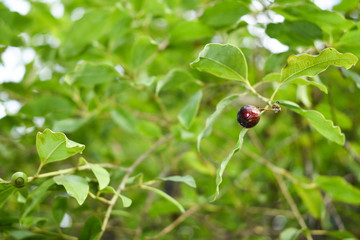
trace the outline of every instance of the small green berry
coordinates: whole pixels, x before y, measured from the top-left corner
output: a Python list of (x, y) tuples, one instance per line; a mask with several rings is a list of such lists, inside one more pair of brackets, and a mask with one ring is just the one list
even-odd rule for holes
[(11, 178), (11, 183), (14, 187), (21, 188), (25, 186), (28, 181), (27, 175), (25, 173), (21, 172), (17, 172), (13, 174)]

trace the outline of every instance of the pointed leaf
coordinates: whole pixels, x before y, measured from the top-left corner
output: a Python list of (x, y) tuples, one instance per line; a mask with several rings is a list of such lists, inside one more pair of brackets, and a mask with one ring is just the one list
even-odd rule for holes
[(345, 141), (345, 137), (343, 133), (341, 131), (340, 127), (333, 125), (335, 124), (331, 121), (326, 119), (325, 118), (320, 112), (313, 110), (305, 110), (295, 103), (290, 101), (279, 101), (281, 105), (285, 106), (291, 110), (301, 115), (306, 118), (313, 127), (321, 134), (325, 137), (334, 142), (340, 145), (344, 145)]
[(182, 182), (186, 184), (191, 187), (196, 188), (196, 183), (193, 177), (189, 175), (185, 175), (187, 176), (173, 176), (157, 178), (166, 181)]
[(139, 37), (135, 42), (132, 48), (131, 57), (131, 61), (133, 68), (137, 68), (141, 66), (157, 51), (158, 47), (154, 42), (152, 42), (150, 38), (146, 37)]
[(243, 128), (240, 133), (239, 136), (238, 142), (237, 143), (233, 149), (226, 158), (222, 161), (220, 166), (217, 171), (216, 176), (216, 191), (213, 196), (211, 201), (215, 201), (220, 191), (219, 187), (222, 182), (223, 173), (224, 173), (226, 167), (233, 155), (241, 149), (243, 144), (243, 139), (248, 130), (249, 129)]
[(321, 52), (318, 56), (313, 56), (306, 54), (302, 54), (298, 56), (292, 55), (288, 58), (286, 66), (282, 69), (281, 74), (281, 83), (298, 77), (305, 76), (314, 76), (321, 72), (326, 70), (330, 66), (332, 65), (340, 67), (344, 67), (348, 69), (355, 64), (358, 60), (356, 56), (350, 53), (346, 53), (344, 54), (340, 53), (335, 49), (331, 48), (327, 48)]
[(353, 186), (342, 178), (338, 176), (319, 176), (315, 179), (315, 183), (317, 184), (328, 194), (335, 200), (340, 201), (351, 204), (360, 204), (360, 189), (357, 188)]
[(46, 128), (43, 133), (38, 132), (36, 138), (36, 145), (39, 156), (43, 165), (51, 162), (60, 161), (70, 157), (78, 153), (82, 153), (85, 147), (84, 145), (75, 142), (68, 139), (65, 134), (61, 133), (57, 133), (52, 131)]
[(178, 115), (178, 118), (180, 122), (184, 127), (188, 129), (192, 124), (195, 117), (198, 111), (200, 104), (202, 96), (202, 92), (200, 89), (196, 94), (191, 97), (185, 106)]
[(212, 131), (212, 127), (215, 121), (221, 114), (225, 108), (227, 106), (230, 104), (239, 97), (239, 94), (235, 94), (226, 97), (223, 99), (217, 104), (215, 112), (210, 116), (207, 119), (205, 124), (205, 128), (202, 130), (198, 136), (197, 141), (197, 148), (200, 153), (200, 148), (201, 140), (206, 137), (209, 136)]
[(120, 199), (121, 198), (123, 205), (124, 208), (130, 207), (132, 203), (132, 200), (129, 198), (121, 194), (119, 194)]
[(142, 188), (152, 191), (156, 193), (172, 203), (176, 206), (177, 206), (179, 210), (183, 213), (185, 212), (185, 211), (181, 204), (176, 200), (172, 197), (166, 193), (156, 188), (151, 187), (146, 185), (143, 185)]
[(63, 185), (69, 196), (74, 197), (80, 205), (82, 205), (86, 198), (88, 194), (89, 190), (89, 186), (87, 181), (82, 177), (75, 175), (59, 175), (61, 176), (56, 176), (53, 178), (56, 184), (61, 185)]
[(13, 185), (9, 184), (0, 184), (0, 209), (6, 201), (12, 194), (16, 189)]
[(242, 51), (237, 47), (233, 45), (229, 44), (218, 44), (212, 43), (206, 45), (200, 53), (198, 57), (191, 65), (192, 67), (202, 71), (210, 73), (216, 76), (228, 79), (246, 82), (247, 80), (247, 64), (246, 59)]
[(105, 188), (109, 184), (110, 180), (110, 175), (107, 170), (100, 166), (96, 164), (88, 163), (88, 164), (90, 167), (95, 176), (98, 181), (99, 185), (99, 189), (101, 190)]
[(82, 230), (80, 234), (78, 239), (81, 240), (98, 240), (98, 237), (101, 231), (101, 226), (102, 224), (100, 220), (95, 216), (90, 216), (86, 221)]

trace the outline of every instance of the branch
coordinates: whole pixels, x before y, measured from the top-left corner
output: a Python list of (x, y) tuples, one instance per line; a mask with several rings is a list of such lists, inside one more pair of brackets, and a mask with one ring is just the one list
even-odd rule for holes
[(189, 209), (181, 215), (174, 221), (166, 227), (159, 233), (152, 237), (146, 237), (146, 239), (157, 239), (164, 236), (165, 235), (170, 232), (186, 219), (188, 217), (197, 211), (200, 207), (200, 205), (195, 205), (197, 206), (194, 206)]
[(102, 239), (101, 238), (106, 229), (112, 210), (114, 207), (119, 197), (119, 195), (124, 188), (128, 179), (138, 165), (142, 163), (148, 156), (160, 146), (168, 141), (173, 138), (172, 134), (168, 134), (161, 139), (159, 140), (153, 145), (144, 153), (127, 169), (126, 173), (118, 187), (116, 193), (112, 198), (106, 212), (98, 239)]

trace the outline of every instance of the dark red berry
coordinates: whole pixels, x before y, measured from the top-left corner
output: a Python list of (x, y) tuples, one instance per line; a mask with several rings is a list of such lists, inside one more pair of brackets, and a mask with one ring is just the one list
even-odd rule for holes
[(259, 122), (260, 118), (260, 112), (259, 108), (256, 107), (251, 105), (246, 105), (241, 108), (240, 109), (237, 114), (237, 120), (241, 126), (242, 126), (246, 128), (251, 128), (255, 126)]

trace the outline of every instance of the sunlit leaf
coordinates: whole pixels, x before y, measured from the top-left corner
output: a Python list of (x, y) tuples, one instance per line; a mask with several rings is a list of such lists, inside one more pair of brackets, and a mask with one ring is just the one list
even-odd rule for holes
[(298, 236), (298, 235), (303, 231), (295, 228), (287, 228), (283, 230), (280, 235), (280, 240), (296, 240)]
[(82, 177), (75, 175), (58, 175), (60, 176), (55, 176), (54, 179), (55, 183), (59, 185), (63, 185), (69, 196), (74, 197), (81, 206), (84, 202), (88, 194), (89, 190), (89, 186), (87, 181)]
[(78, 153), (82, 153), (85, 147), (84, 145), (75, 142), (68, 139), (65, 134), (61, 133), (57, 133), (52, 131), (48, 129), (45, 129), (44, 132), (38, 132), (36, 138), (36, 145), (39, 156), (43, 165), (51, 162), (60, 161), (65, 159)]
[(313, 110), (305, 110), (301, 108), (300, 107), (300, 106), (293, 102), (287, 101), (279, 101), (281, 105), (285, 106), (289, 109), (301, 115), (306, 118), (309, 122), (318, 132), (331, 141), (332, 141), (340, 145), (344, 145), (345, 141), (345, 137), (343, 133), (341, 131), (340, 127), (336, 126), (334, 126), (334, 123), (330, 120), (325, 119), (325, 118), (320, 112)]
[(96, 164), (88, 163), (87, 163), (90, 167), (92, 171), (97, 179), (99, 184), (99, 188), (100, 190), (104, 188), (109, 185), (110, 179), (110, 175), (108, 171), (102, 167)]
[(237, 47), (233, 45), (229, 44), (220, 44), (210, 43), (212, 44), (207, 44), (204, 48), (199, 54), (198, 58), (193, 62), (191, 64), (192, 67), (202, 71), (210, 73), (216, 76), (232, 80), (243, 81), (243, 82), (247, 81), (247, 64), (246, 59), (242, 51)]
[(315, 179), (315, 183), (319, 185), (325, 192), (331, 196), (334, 200), (343, 202), (351, 204), (360, 204), (360, 189), (357, 188), (353, 186), (342, 178), (338, 176), (319, 176)]
[(213, 36), (214, 31), (209, 27), (201, 22), (197, 21), (183, 21), (174, 27), (171, 32), (170, 37), (170, 42), (174, 43), (178, 43), (188, 41), (192, 41)]
[(342, 67), (348, 69), (355, 64), (358, 60), (356, 56), (350, 53), (346, 53), (344, 54), (340, 53), (335, 49), (331, 48), (327, 48), (321, 52), (318, 56), (313, 56), (306, 54), (302, 54), (298, 56), (293, 55), (289, 57), (287, 61), (287, 65), (282, 69), (281, 74), (281, 83), (298, 77), (305, 76), (314, 76), (325, 70), (332, 65)]
[(215, 201), (220, 192), (220, 185), (222, 182), (223, 176), (225, 169), (233, 155), (241, 149), (243, 144), (243, 139), (248, 130), (249, 129), (243, 128), (240, 133), (239, 136), (238, 142), (237, 143), (233, 149), (223, 161), (222, 161), (220, 166), (217, 171), (216, 176), (216, 190), (213, 196), (212, 197), (212, 201)]

